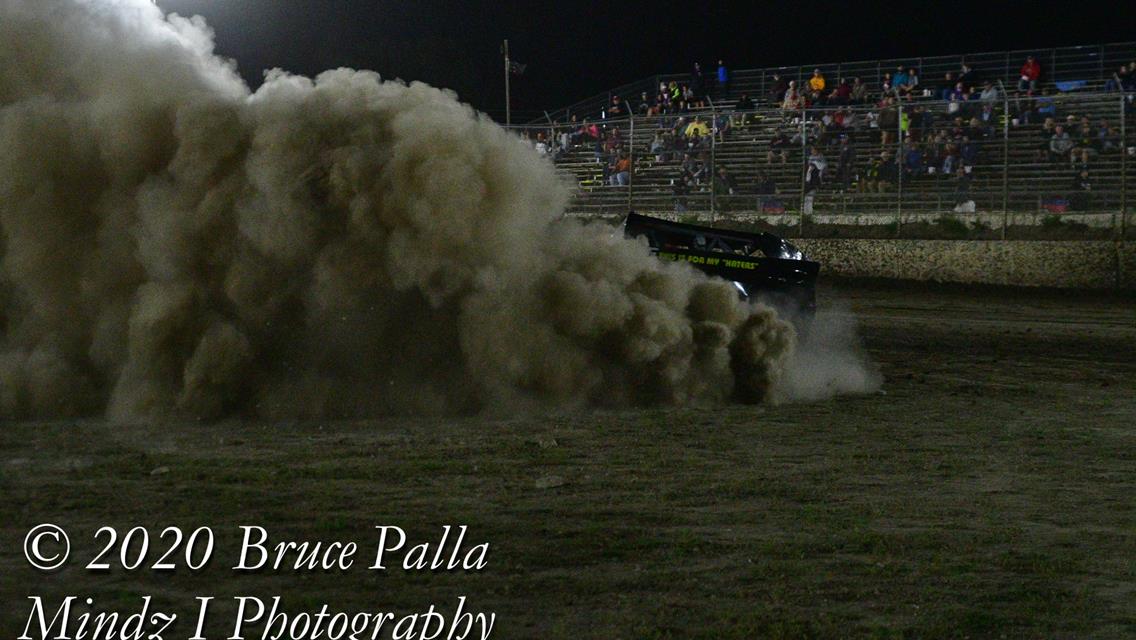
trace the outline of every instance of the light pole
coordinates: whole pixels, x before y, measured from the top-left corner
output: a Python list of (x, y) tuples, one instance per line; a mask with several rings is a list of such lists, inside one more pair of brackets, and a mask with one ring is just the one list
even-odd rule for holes
[(505, 85), (506, 119), (506, 127), (511, 126), (511, 111), (510, 88), (510, 84), (511, 66), (509, 57), (508, 40), (505, 38), (503, 47), (504, 61)]

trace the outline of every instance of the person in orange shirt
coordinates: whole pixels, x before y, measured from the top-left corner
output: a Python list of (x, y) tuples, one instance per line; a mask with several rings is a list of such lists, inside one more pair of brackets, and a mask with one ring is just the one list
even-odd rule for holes
[(826, 82), (825, 78), (819, 69), (815, 69), (812, 76), (809, 81), (809, 86), (812, 91), (818, 93), (823, 92), (826, 87)]
[(628, 186), (630, 182), (631, 160), (626, 152), (621, 152), (615, 162), (610, 180), (611, 186)]

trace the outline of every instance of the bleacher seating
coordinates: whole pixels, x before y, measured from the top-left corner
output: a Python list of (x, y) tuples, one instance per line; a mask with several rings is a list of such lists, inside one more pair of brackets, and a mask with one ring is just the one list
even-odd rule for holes
[[(630, 186), (612, 186), (606, 174), (607, 156), (596, 152), (594, 141), (587, 140), (557, 151), (556, 165), (578, 187), (570, 212), (581, 214), (620, 214), (630, 209), (658, 213), (709, 212), (719, 213), (810, 213), (830, 213), (850, 213), (900, 209), (909, 212), (951, 212), (960, 202), (973, 201), (976, 211), (1041, 211), (1047, 199), (1074, 200), (1073, 208), (1101, 211), (1116, 210), (1122, 199), (1122, 169), (1136, 165), (1136, 158), (1127, 157), (1119, 137), (1115, 148), (1092, 154), (1087, 164), (1093, 187), (1090, 197), (1073, 193), (1072, 185), (1081, 168), (1081, 158), (1055, 160), (1039, 149), (1049, 140), (1035, 114), (1029, 123), (1006, 102), (998, 103), (993, 122), (972, 132), (966, 119), (961, 122), (977, 148), (964, 192), (958, 175), (943, 175), (941, 158), (933, 169), (899, 173), (883, 193), (865, 190), (872, 159), (884, 155), (901, 158), (913, 146), (921, 146), (941, 132), (949, 138), (957, 135), (958, 120), (947, 115), (945, 102), (919, 102), (917, 107), (935, 112), (933, 123), (900, 144), (898, 133), (884, 145), (880, 129), (869, 124), (876, 107), (850, 108), (860, 125), (851, 130), (822, 132), (822, 118), (836, 111), (830, 108), (793, 112), (771, 109), (717, 116), (733, 121), (725, 131), (701, 140), (697, 149), (683, 151), (672, 147), (661, 160), (649, 148), (656, 132), (669, 131), (679, 116), (651, 116), (606, 122), (607, 132), (618, 126), (623, 133), (623, 147), (633, 158), (634, 169)], [(1103, 120), (1120, 132), (1121, 98), (1113, 95), (1084, 94), (1053, 99), (1060, 121), (1072, 115), (1077, 127), (1087, 117), (1095, 137)], [(704, 177), (687, 194), (676, 194), (674, 182), (681, 179), (684, 152), (704, 166)], [(812, 148), (819, 148), (827, 162), (824, 178), (816, 188), (806, 187), (807, 158)], [(839, 174), (840, 137), (847, 136), (856, 156), (844, 180)], [(779, 156), (770, 158), (771, 141), (780, 130), (792, 139), (783, 163)], [(724, 166), (733, 183), (733, 193), (712, 190), (712, 176)], [(774, 197), (762, 197), (758, 173), (770, 177), (778, 188)], [(553, 139), (573, 130), (569, 127), (550, 128)], [(679, 136), (679, 146), (692, 142)], [(709, 121), (717, 111), (705, 114)]]
[[(811, 107), (798, 111), (786, 111), (766, 101), (769, 70), (733, 73), (731, 93), (711, 93), (712, 106), (687, 113), (601, 119), (603, 138), (620, 129), (620, 149), (631, 154), (634, 169), (630, 186), (612, 186), (607, 175), (610, 146), (597, 152), (595, 140), (575, 136), (580, 122), (527, 127), (526, 135), (548, 139), (558, 169), (578, 187), (569, 212), (586, 215), (620, 215), (630, 209), (659, 214), (851, 214), (864, 212), (947, 213), (955, 210), (984, 212), (1115, 211), (1127, 202), (1128, 180), (1136, 163), (1131, 135), (1133, 95), (1103, 91), (1106, 78), (1090, 76), (1084, 64), (1070, 64), (1060, 73), (1051, 68), (1042, 87), (1062, 124), (1071, 116), (1075, 138), (1085, 117), (1095, 138), (1103, 121), (1114, 129), (1115, 146), (1095, 149), (1083, 164), (1081, 154), (1057, 160), (1041, 150), (1048, 142), (1037, 98), (1018, 93), (1010, 82), (1001, 83), (1002, 98), (991, 102), (989, 120), (971, 128), (970, 118), (980, 115), (983, 102), (973, 99), (962, 104), (962, 113), (949, 112), (949, 103), (919, 94), (901, 101), (898, 112), (911, 122), (908, 132), (899, 125), (886, 141), (879, 127), (880, 104)], [(900, 170), (883, 190), (871, 189), (874, 158), (899, 158), (901, 167), (913, 146), (945, 150), (946, 143), (961, 144), (960, 128), (975, 147), (962, 163), (971, 168), (962, 174), (943, 175), (943, 157), (937, 158), (934, 169)], [(699, 140), (678, 135), (661, 158), (650, 149), (656, 132), (671, 132), (680, 118), (697, 117), (718, 125), (714, 134)], [(866, 72), (867, 63), (819, 66), (832, 80)], [(703, 177), (684, 191), (682, 167), (685, 152), (704, 170)], [(810, 152), (816, 147), (828, 162), (821, 181), (807, 182)], [(737, 97), (746, 92), (763, 107), (742, 113), (735, 109)], [(856, 157), (844, 172), (838, 159), (842, 136)], [(782, 131), (790, 141), (783, 154), (770, 155), (771, 141)], [(733, 189), (715, 188), (712, 177), (724, 166)], [(825, 126), (838, 113), (852, 115), (852, 127)], [(1087, 169), (1092, 188), (1088, 193), (1074, 185), (1082, 169)], [(1072, 92), (1058, 92), (1055, 84), (1076, 80), (1085, 85)], [(1109, 45), (1115, 58), (1130, 52), (1136, 58), (1136, 46)], [(759, 174), (775, 182), (777, 194), (763, 194)], [(921, 84), (929, 84), (928, 71), (936, 66), (922, 61)], [(1011, 77), (1016, 71), (1009, 54), (1000, 54)], [(1113, 68), (1103, 57), (1098, 61), (1101, 69)], [(967, 56), (978, 68), (983, 56)], [(984, 79), (997, 80), (986, 66)], [(922, 124), (916, 113), (931, 112)], [(874, 62), (877, 71), (887, 63)], [(941, 133), (946, 141), (934, 141)]]

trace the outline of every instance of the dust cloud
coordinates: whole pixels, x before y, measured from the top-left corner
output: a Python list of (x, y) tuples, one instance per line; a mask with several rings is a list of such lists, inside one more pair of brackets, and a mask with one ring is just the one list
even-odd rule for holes
[(614, 406), (772, 400), (793, 356), (795, 332), (770, 309), (737, 300), (732, 286), (650, 257), (644, 245), (613, 236), (610, 227), (584, 225), (561, 218), (568, 190), (531, 148), (441, 89), (381, 80), (375, 73), (338, 68), (311, 79), (271, 70), (259, 90), (250, 93), (230, 62), (214, 54), (212, 33), (202, 19), (165, 15), (148, 0), (3, 0), (0, 26), (0, 418), (107, 416), (114, 419), (362, 416), (393, 412), (450, 414), (523, 406)]
[(789, 357), (782, 376), (770, 393), (771, 399), (784, 402), (825, 400), (839, 395), (866, 394), (877, 392), (883, 384), (883, 377), (862, 346), (856, 331), (855, 317), (844, 302), (832, 300), (810, 320)]

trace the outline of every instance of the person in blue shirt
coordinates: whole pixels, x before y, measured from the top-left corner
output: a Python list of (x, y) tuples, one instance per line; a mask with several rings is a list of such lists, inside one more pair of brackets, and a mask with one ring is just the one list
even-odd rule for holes
[(730, 79), (729, 72), (722, 59), (718, 60), (717, 77), (718, 83), (724, 97), (729, 96), (730, 86)]
[(902, 66), (899, 66), (892, 78), (892, 88), (899, 92), (902, 87), (906, 87), (909, 82), (909, 76)]
[(910, 145), (905, 155), (905, 172), (907, 176), (914, 177), (921, 175), (924, 171), (924, 165), (923, 152), (921, 148), (918, 144), (911, 144), (909, 139), (908, 144)]
[(1056, 116), (1056, 107), (1052, 98), (1048, 96), (1048, 91), (1043, 89), (1040, 96), (1035, 99), (1036, 111), (1042, 118)]

